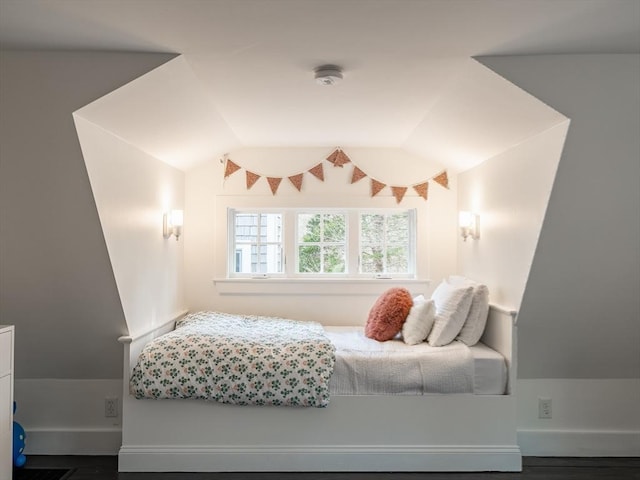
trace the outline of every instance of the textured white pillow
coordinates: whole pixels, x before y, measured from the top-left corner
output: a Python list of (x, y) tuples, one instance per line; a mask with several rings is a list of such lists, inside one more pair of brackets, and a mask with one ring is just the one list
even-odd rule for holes
[(425, 300), (424, 296), (421, 295), (413, 299), (413, 305), (405, 322), (402, 329), (402, 334), (404, 342), (409, 345), (415, 345), (421, 343), (426, 339), (430, 332), (434, 323), (436, 310), (433, 300)]
[(473, 290), (473, 286), (463, 285), (456, 286), (449, 283), (445, 280), (436, 288), (431, 297), (435, 302), (436, 310), (435, 322), (427, 340), (431, 346), (442, 346), (451, 343), (457, 336), (466, 320), (471, 304)]
[(486, 285), (480, 284), (466, 278), (453, 276), (449, 278), (449, 283), (456, 285), (464, 285), (473, 287), (473, 291), (471, 305), (465, 322), (461, 330), (456, 339), (464, 343), (470, 347), (478, 343), (485, 329), (489, 307), (489, 292)]

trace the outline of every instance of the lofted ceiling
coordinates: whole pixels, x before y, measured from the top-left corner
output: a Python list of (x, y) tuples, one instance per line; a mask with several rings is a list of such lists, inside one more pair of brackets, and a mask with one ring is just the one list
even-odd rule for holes
[[(337, 146), (400, 147), (459, 170), (465, 170), (536, 133), (556, 124), (564, 118), (470, 59), (477, 56), (573, 53), (640, 53), (640, 1), (634, 0), (103, 0), (0, 0), (0, 48), (5, 49), (38, 49), (152, 52), (172, 52), (182, 56), (82, 110), (83, 114), (129, 142), (183, 170), (237, 147), (292, 146)], [(333, 87), (319, 86), (313, 81), (313, 68), (326, 63), (338, 64), (344, 71), (344, 81)]]

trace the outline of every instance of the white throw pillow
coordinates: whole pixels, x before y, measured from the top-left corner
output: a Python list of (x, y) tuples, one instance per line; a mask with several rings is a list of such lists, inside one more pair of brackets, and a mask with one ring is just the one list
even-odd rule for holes
[(452, 285), (444, 279), (433, 293), (431, 298), (435, 301), (436, 313), (434, 325), (428, 337), (428, 343), (432, 346), (442, 346), (451, 343), (456, 337), (462, 328), (470, 308), (472, 297), (473, 287), (469, 285)]
[(449, 278), (449, 283), (456, 285), (469, 285), (473, 287), (473, 291), (471, 305), (465, 322), (461, 330), (456, 339), (464, 343), (470, 347), (478, 343), (484, 331), (486, 325), (489, 307), (489, 292), (487, 286), (462, 277), (455, 277), (453, 276)]
[(427, 300), (421, 295), (413, 299), (413, 305), (405, 322), (402, 329), (402, 334), (404, 342), (409, 345), (415, 345), (421, 343), (426, 339), (430, 332), (434, 323), (436, 310), (433, 300)]

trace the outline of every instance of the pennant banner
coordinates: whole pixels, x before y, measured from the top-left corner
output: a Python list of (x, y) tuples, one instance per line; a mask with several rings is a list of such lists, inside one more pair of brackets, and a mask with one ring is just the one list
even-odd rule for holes
[(426, 182), (416, 185), (413, 186), (413, 187), (417, 194), (425, 200), (429, 199), (428, 198), (428, 187), (429, 185), (428, 182)]
[(334, 163), (334, 166), (342, 168), (344, 164), (351, 162), (350, 158), (341, 150), (339, 150)]
[(398, 187), (392, 186), (391, 188), (393, 196), (395, 197), (398, 204), (401, 202), (407, 190), (407, 187)]
[(340, 149), (338, 148), (327, 157), (327, 161), (328, 161), (334, 165), (334, 167), (338, 167), (342, 168), (345, 164), (351, 162), (350, 158)]
[(434, 181), (444, 187), (448, 189), (448, 187), (449, 189), (447, 172), (445, 171), (444, 171), (432, 179), (434, 180)]
[[(449, 189), (449, 184), (447, 171), (445, 170), (427, 180), (411, 185), (410, 185), (419, 197), (427, 201), (428, 197), (429, 181), (432, 180), (445, 188)], [(324, 169), (322, 161), (305, 172), (298, 173), (287, 177), (297, 191), (301, 192), (305, 173), (309, 173), (324, 183)], [(353, 163), (347, 155), (341, 148), (337, 148), (325, 159), (335, 166), (341, 168), (348, 163)], [(391, 186), (391, 191), (398, 204), (403, 200), (410, 186)], [(225, 168), (224, 177), (225, 179), (237, 171), (244, 168), (227, 158), (225, 154)], [(354, 164), (351, 176), (351, 184), (358, 182), (364, 178), (368, 177), (367, 173)], [(270, 177), (266, 176), (270, 188), (273, 195), (275, 196), (284, 177)], [(250, 189), (263, 175), (246, 170), (246, 188)], [(371, 198), (377, 195), (388, 185), (377, 180), (371, 178)]]
[(254, 173), (247, 170), (246, 173), (246, 188), (249, 189), (255, 184), (260, 177), (260, 175)]
[(371, 197), (373, 197), (377, 195), (380, 191), (386, 187), (386, 184), (385, 184), (374, 179), (371, 179)]
[(324, 176), (323, 165), (324, 164), (320, 163), (308, 171), (310, 173), (320, 180), (324, 182)]
[(288, 178), (294, 186), (299, 192), (301, 191), (303, 178), (304, 173), (301, 173), (296, 175), (290, 176)]
[(267, 179), (273, 195), (275, 195), (282, 180), (282, 178), (278, 177), (267, 177)]
[(354, 167), (351, 180), (351, 184), (355, 183), (363, 178), (367, 176), (359, 167), (355, 166)]
[(230, 160), (227, 160), (225, 170), (224, 178), (226, 178), (241, 168), (241, 167)]
[(336, 159), (339, 151), (339, 149), (335, 149), (326, 159), (326, 160), (333, 164), (335, 164)]

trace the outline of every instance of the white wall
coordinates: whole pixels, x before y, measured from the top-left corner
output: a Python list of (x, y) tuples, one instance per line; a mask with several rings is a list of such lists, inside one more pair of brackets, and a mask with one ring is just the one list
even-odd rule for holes
[(183, 242), (174, 238), (164, 239), (162, 232), (163, 213), (175, 209), (184, 209), (184, 173), (149, 155), (83, 118), (81, 109), (74, 116), (80, 141), (125, 317), (130, 336), (140, 334), (173, 318), (185, 308), (183, 278)]
[(458, 176), (458, 206), (460, 210), (474, 212), (480, 214), (480, 239), (476, 240), (469, 238), (465, 241), (458, 236), (458, 271), (463, 275), (488, 284), (492, 301), (512, 309), (519, 310), (545, 213), (554, 178), (569, 125), (569, 120), (549, 129), (463, 173)]
[[(640, 286), (640, 120), (640, 55), (555, 55), (543, 56), (480, 58), (483, 63), (566, 115), (571, 122), (519, 313), (518, 399), (521, 446), (525, 455), (640, 455), (640, 414), (636, 406), (640, 403), (640, 304), (638, 297)], [(537, 418), (537, 397), (552, 397), (554, 417), (551, 421)]]
[[(229, 158), (243, 167), (259, 174), (284, 177), (307, 171), (318, 163), (324, 163), (325, 182), (321, 182), (309, 174), (305, 174), (302, 192), (298, 193), (285, 177), (276, 196), (271, 195), (266, 179), (261, 179), (247, 192), (244, 170), (238, 171), (223, 182), (224, 167), (217, 159), (187, 172), (185, 227), (190, 230), (185, 239), (187, 302), (191, 310), (210, 309), (285, 316), (320, 321), (326, 324), (363, 324), (377, 295), (392, 284), (376, 280), (373, 286), (351, 285), (340, 286), (338, 292), (325, 286), (312, 285), (301, 291), (300, 283), (275, 291), (262, 280), (255, 280), (253, 286), (237, 287), (214, 284), (213, 280), (226, 277), (227, 256), (226, 247), (226, 210), (227, 206), (280, 207), (314, 206), (319, 207), (397, 207), (396, 202), (388, 188), (375, 198), (370, 198), (370, 180), (366, 178), (351, 186), (352, 165), (336, 168), (324, 160), (334, 147), (319, 148), (247, 148), (230, 152)], [(430, 181), (428, 202), (421, 199), (410, 189), (400, 206), (418, 209), (418, 227), (421, 231), (422, 244), (418, 245), (418, 277), (438, 281), (455, 269), (456, 204), (456, 175), (450, 175), (450, 191)], [(443, 166), (435, 162), (430, 162), (397, 149), (343, 148), (353, 162), (372, 177), (390, 185), (408, 186), (429, 178), (442, 171)], [(433, 285), (409, 283), (407, 287), (414, 293), (430, 293)]]

